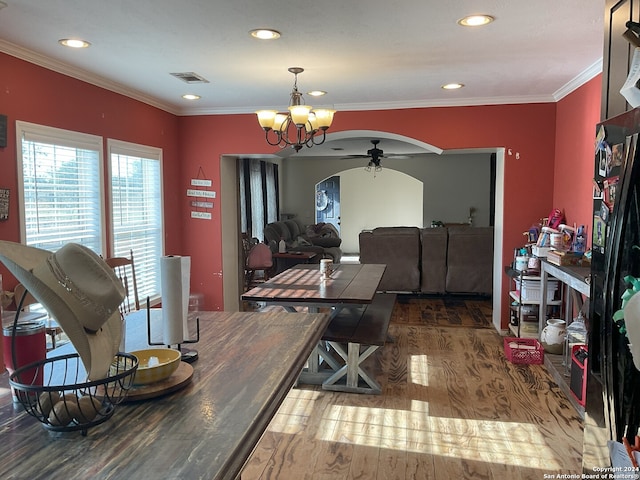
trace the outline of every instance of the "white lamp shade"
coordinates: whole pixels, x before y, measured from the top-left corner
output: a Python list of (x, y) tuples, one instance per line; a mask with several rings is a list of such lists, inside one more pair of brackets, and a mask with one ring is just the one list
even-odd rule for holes
[(291, 118), (294, 124), (299, 127), (303, 127), (307, 122), (309, 118), (309, 114), (312, 107), (307, 105), (293, 105), (288, 107), (291, 115)]
[(287, 119), (287, 115), (277, 113), (275, 116), (274, 122), (272, 127), (274, 131), (282, 131), (286, 124)]
[(277, 113), (277, 111), (273, 110), (261, 110), (256, 112), (260, 126), (266, 130), (273, 128), (274, 121)]
[(328, 129), (331, 125), (335, 111), (331, 109), (318, 109), (314, 111), (317, 120), (318, 128), (324, 129), (324, 130)]
[(307, 132), (313, 132), (318, 130), (318, 122), (316, 116), (314, 112), (310, 112), (307, 123), (305, 126)]

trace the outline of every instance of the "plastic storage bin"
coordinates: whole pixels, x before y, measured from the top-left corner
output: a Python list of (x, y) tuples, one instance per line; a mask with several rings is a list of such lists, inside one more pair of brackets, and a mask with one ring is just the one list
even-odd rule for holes
[(544, 361), (544, 349), (538, 340), (528, 338), (506, 337), (504, 339), (504, 348), (507, 359), (514, 364), (542, 364)]
[[(534, 280), (523, 280), (521, 290), (521, 301), (541, 301), (541, 292), (540, 281)], [(559, 285), (557, 281), (547, 281), (547, 302), (553, 301), (557, 290), (558, 290)]]

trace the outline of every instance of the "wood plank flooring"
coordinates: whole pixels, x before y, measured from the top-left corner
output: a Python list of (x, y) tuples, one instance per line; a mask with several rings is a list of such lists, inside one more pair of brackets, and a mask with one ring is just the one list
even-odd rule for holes
[[(502, 337), (491, 328), (479, 328), (478, 308), (486, 317), (487, 305), (470, 302), (448, 302), (444, 308), (435, 308), (432, 300), (401, 302), (396, 305), (390, 331), (395, 343), (389, 343), (365, 363), (382, 387), (382, 395), (365, 395), (323, 391), (319, 388), (302, 386), (291, 391), (243, 471), (241, 480), (362, 479), (372, 480), (407, 479), (543, 479), (545, 474), (581, 474), (582, 438), (582, 421), (543, 365), (519, 366), (510, 364), (504, 356)], [(423, 320), (423, 311), (438, 310), (438, 326)], [(462, 326), (459, 318), (470, 318), (475, 327)], [(450, 315), (454, 326), (444, 326), (445, 315)]]

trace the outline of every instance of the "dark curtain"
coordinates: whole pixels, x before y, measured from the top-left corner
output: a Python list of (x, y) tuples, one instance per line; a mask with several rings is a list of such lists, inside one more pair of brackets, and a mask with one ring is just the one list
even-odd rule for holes
[(264, 241), (263, 229), (265, 225), (278, 220), (279, 214), (279, 198), (278, 165), (260, 159), (240, 159), (239, 164), (240, 198), (241, 232), (247, 232), (249, 236)]

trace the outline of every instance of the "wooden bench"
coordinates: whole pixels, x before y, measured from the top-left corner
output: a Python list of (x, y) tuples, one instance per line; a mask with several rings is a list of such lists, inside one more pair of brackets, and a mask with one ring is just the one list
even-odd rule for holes
[(381, 394), (381, 386), (362, 368), (362, 363), (377, 350), (384, 345), (388, 337), (388, 329), (396, 299), (396, 295), (387, 293), (377, 293), (372, 302), (362, 309), (357, 310), (346, 308), (341, 311), (332, 319), (321, 340), (326, 341), (344, 361), (344, 365), (336, 371), (322, 383), (323, 389), (356, 393)]

